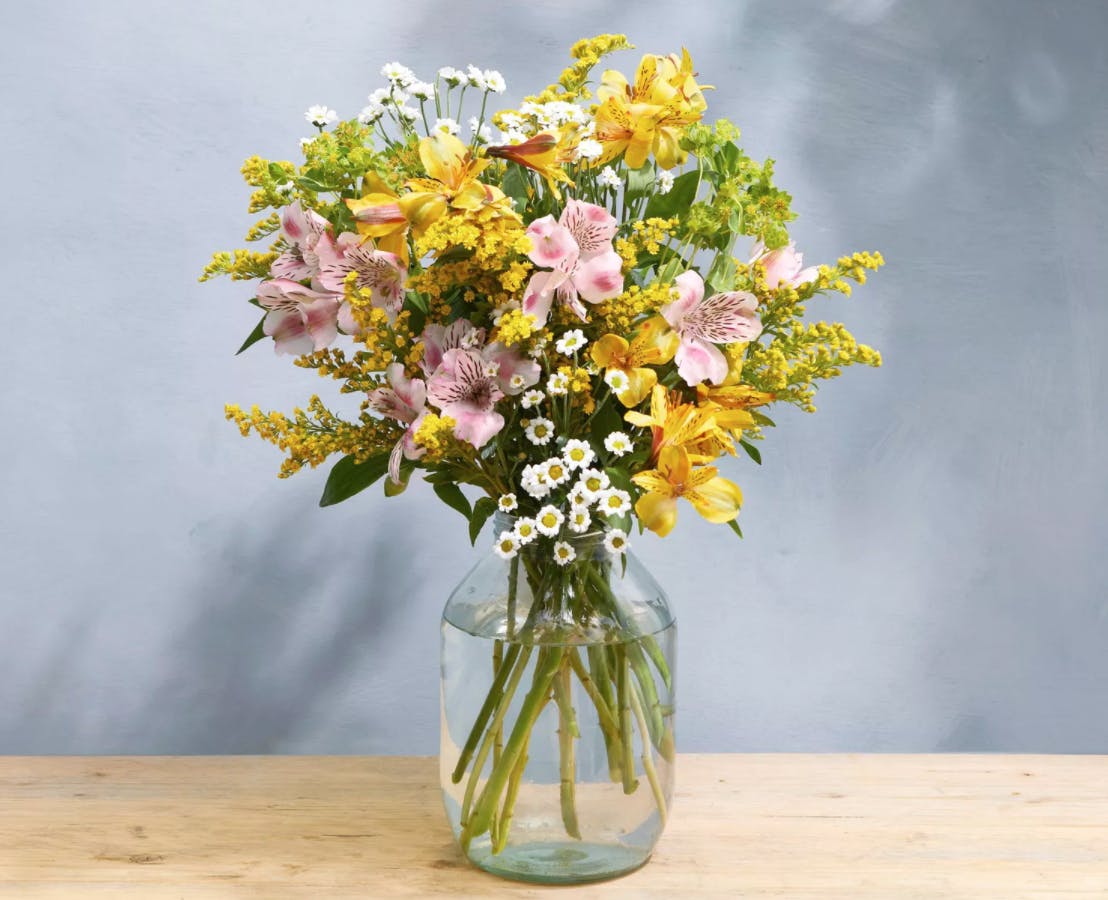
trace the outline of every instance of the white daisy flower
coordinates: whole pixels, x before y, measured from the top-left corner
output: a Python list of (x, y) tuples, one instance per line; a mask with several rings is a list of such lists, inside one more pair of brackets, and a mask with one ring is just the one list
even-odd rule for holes
[(600, 142), (591, 138), (587, 138), (580, 141), (577, 148), (577, 158), (583, 160), (590, 161), (599, 157), (603, 152), (603, 148)]
[(556, 507), (552, 505), (548, 505), (541, 508), (535, 518), (535, 526), (540, 533), (547, 536), (556, 536), (565, 520), (564, 514)]
[(392, 62), (383, 66), (381, 70), (381, 75), (387, 79), (391, 84), (401, 87), (406, 87), (417, 81), (415, 76), (411, 69), (397, 62)]
[(378, 121), (384, 113), (384, 107), (379, 104), (371, 104), (363, 108), (358, 117), (358, 121), (364, 125), (371, 125)]
[(393, 101), (393, 93), (391, 89), (387, 88), (381, 88), (373, 91), (368, 97), (369, 102), (371, 106), (376, 105), (384, 106), (385, 104)]
[(523, 118), (516, 113), (504, 113), (499, 117), (504, 127), (509, 130), (522, 130), (524, 126)]
[(565, 566), (576, 558), (576, 551), (568, 542), (560, 541), (555, 543), (553, 550), (555, 562), (561, 566)]
[(514, 145), (522, 143), (528, 139), (528, 135), (522, 130), (513, 129), (501, 132), (501, 144)]
[(488, 143), (492, 141), (492, 131), (489, 125), (480, 123), (477, 117), (471, 117), (468, 121), (469, 128), (471, 133), (475, 134), (479, 142)]
[(668, 193), (672, 189), (674, 182), (674, 176), (672, 172), (664, 169), (662, 172), (658, 173), (656, 181), (656, 188), (658, 193), (663, 195)]
[(541, 404), (545, 397), (542, 391), (535, 389), (525, 391), (521, 396), (520, 401), (521, 407), (525, 409), (536, 407)]
[(586, 495), (584, 487), (579, 483), (571, 489), (567, 495), (567, 500), (570, 504), (572, 510), (587, 509), (590, 502)]
[(571, 510), (568, 521), (568, 528), (575, 533), (585, 533), (591, 523), (591, 517), (585, 507), (576, 507)]
[(498, 375), (500, 368), (500, 363), (494, 360), (486, 360), (483, 364), (482, 370), (484, 375), (489, 378), (493, 378)]
[(526, 465), (521, 474), (521, 484), (525, 491), (533, 498), (540, 499), (550, 494), (551, 486), (546, 479), (545, 473), (540, 465)]
[(615, 556), (624, 553), (629, 549), (630, 545), (625, 532), (619, 529), (611, 529), (606, 535), (604, 539), (604, 547), (611, 555)]
[(303, 149), (315, 142), (316, 136), (312, 135), (313, 136), (304, 137), (300, 139), (300, 147)]
[(610, 480), (606, 473), (594, 468), (582, 470), (579, 477), (578, 484), (589, 504), (597, 502), (602, 492), (610, 487)]
[(466, 75), (469, 85), (485, 91), (488, 89), (484, 73), (474, 65), (471, 64), (467, 66)]
[(548, 460), (542, 464), (544, 474), (546, 478), (546, 482), (552, 486), (557, 486), (569, 480), (571, 469), (561, 457), (555, 457)]
[(414, 81), (407, 89), (410, 95), (421, 101), (426, 101), (432, 99), (435, 93), (434, 85), (421, 81)]
[(539, 337), (534, 343), (530, 351), (527, 354), (533, 358), (538, 358), (542, 356), (548, 343), (547, 337)]
[(558, 352), (567, 355), (574, 354), (586, 345), (587, 341), (583, 332), (581, 329), (574, 329), (564, 333), (560, 339), (556, 342), (555, 347)]
[(509, 559), (513, 557), (517, 554), (520, 544), (519, 540), (513, 532), (505, 530), (501, 533), (494, 546), (494, 550), (497, 555), (503, 559)]
[(496, 93), (503, 93), (506, 89), (506, 83), (504, 78), (500, 72), (495, 70), (486, 70), (483, 74), (486, 90)]
[(611, 389), (617, 396), (622, 393), (628, 388), (630, 383), (628, 375), (623, 370), (612, 368), (605, 373), (604, 379)]
[(603, 515), (621, 515), (628, 512), (631, 508), (631, 499), (628, 492), (613, 487), (601, 492), (598, 499), (598, 508)]
[(465, 77), (465, 73), (453, 67), (447, 66), (439, 69), (437, 75), (451, 86), (458, 86)]
[(525, 434), (532, 443), (538, 445), (546, 445), (554, 436), (554, 426), (552, 421), (548, 419), (540, 417), (532, 420), (525, 426)]
[(459, 134), (459, 124), (452, 118), (437, 118), (432, 128), (432, 132), (440, 132), (444, 134), (455, 135)]
[(517, 520), (513, 533), (520, 545), (525, 545), (531, 543), (538, 535), (535, 520), (530, 518), (521, 518)]
[(588, 442), (577, 439), (569, 439), (563, 449), (563, 456), (567, 464), (573, 469), (583, 469), (590, 465), (595, 457), (595, 453)]
[(411, 107), (400, 105), (397, 110), (397, 113), (400, 119), (409, 123), (415, 122), (420, 115), (417, 109)]
[(605, 439), (604, 446), (608, 451), (617, 456), (623, 456), (632, 450), (633, 445), (631, 440), (628, 435), (619, 431), (610, 433)]
[(501, 512), (510, 512), (516, 509), (518, 505), (516, 495), (513, 493), (508, 493), (501, 496), (498, 500), (498, 507)]
[(461, 348), (473, 350), (482, 344), (485, 336), (484, 329), (472, 328), (462, 336), (459, 342)]
[(527, 380), (523, 374), (515, 373), (509, 378), (509, 386), (514, 390), (522, 390), (526, 385)]
[(553, 374), (548, 380), (547, 385), (547, 392), (552, 396), (563, 396), (569, 393), (569, 377), (561, 372)]
[(598, 183), (603, 186), (617, 189), (621, 188), (623, 183), (614, 169), (610, 166), (605, 166), (601, 171), (597, 178)]
[(324, 105), (312, 105), (305, 113), (305, 118), (309, 123), (318, 128), (324, 127), (338, 120), (338, 115), (336, 111)]

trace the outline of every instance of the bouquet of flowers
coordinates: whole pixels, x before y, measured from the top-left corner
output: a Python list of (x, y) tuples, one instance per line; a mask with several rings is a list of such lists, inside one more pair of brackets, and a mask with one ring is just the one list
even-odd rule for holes
[[(742, 152), (738, 129), (725, 119), (705, 124), (706, 98), (688, 53), (643, 56), (632, 79), (611, 68), (593, 82), (592, 71), (602, 56), (631, 46), (623, 35), (601, 35), (575, 44), (571, 64), (556, 82), (511, 109), (489, 110), (506, 83), (496, 70), (443, 68), (427, 83), (401, 64), (387, 64), (365, 110), (347, 121), (320, 105), (305, 114), (316, 133), (301, 140), (302, 162), (248, 159), (241, 170), (252, 191), (250, 212), (270, 212), (249, 230), (248, 241), (269, 241), (265, 249), (216, 253), (203, 275), (258, 281), (251, 300), (261, 317), (241, 349), (263, 341), (362, 400), (357, 418), (342, 418), (315, 396), (290, 415), (228, 405), (226, 417), (284, 451), (281, 478), (337, 455), (320, 503), (329, 506), (383, 480), (386, 495), (400, 494), (418, 472), (444, 502), (467, 518), (471, 540), (498, 511), (493, 551), (510, 564), (510, 603), (522, 573), (531, 602), (525, 619), (498, 643), (493, 682), (453, 773), (457, 782), (471, 772), (460, 820), (462, 843), (487, 834), (494, 850), (507, 841), (513, 788), (538, 706), (555, 705), (568, 739), (562, 797), (564, 828), (573, 835), (572, 738), (576, 725), (565, 687), (572, 678), (583, 687), (604, 729), (612, 779), (633, 790), (630, 733), (637, 720), (661, 757), (672, 756), (672, 738), (653, 682), (669, 681), (665, 658), (647, 639), (637, 655), (580, 654), (544, 646), (530, 662), (536, 673), (514, 729), (504, 721), (510, 693), (545, 631), (601, 620), (610, 612), (609, 569), (621, 567), (635, 528), (665, 536), (674, 528), (682, 500), (707, 521), (738, 529), (742, 492), (715, 464), (723, 457), (748, 457), (756, 463), (773, 404), (790, 404), (812, 412), (817, 384), (853, 364), (880, 365), (880, 356), (838, 323), (804, 321), (806, 306), (824, 292), (845, 293), (883, 263), (877, 253), (848, 254), (829, 265), (805, 267), (787, 232), (791, 197), (773, 184), (773, 160), (755, 161)], [(576, 536), (594, 533), (604, 552), (582, 554)], [(665, 798), (646, 766), (659, 805)]]

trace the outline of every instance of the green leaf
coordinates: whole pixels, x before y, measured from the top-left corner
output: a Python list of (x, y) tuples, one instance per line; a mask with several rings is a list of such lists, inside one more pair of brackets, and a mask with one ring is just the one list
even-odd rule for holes
[(269, 162), (267, 169), (270, 176), (273, 180), (279, 184), (283, 183), (289, 180), (289, 175), (277, 162)]
[(386, 453), (371, 457), (364, 462), (358, 463), (353, 455), (345, 456), (331, 469), (319, 505), (325, 507), (339, 503), (360, 492), (377, 481), (387, 472), (389, 455)]
[(325, 192), (331, 192), (339, 190), (338, 186), (324, 183), (306, 175), (296, 177), (295, 181), (298, 186), (306, 190), (318, 193)]
[(400, 495), (407, 489), (412, 471), (414, 470), (414, 463), (405, 459), (400, 466), (400, 482), (393, 482), (391, 477), (385, 479), (383, 486), (384, 495), (387, 497), (392, 497)]
[(243, 343), (235, 355), (239, 355), (251, 346), (261, 340), (266, 336), (263, 329), (265, 318), (264, 315)]
[(753, 461), (759, 465), (763, 464), (759, 449), (745, 440), (740, 440), (740, 444)]
[(775, 427), (775, 422), (769, 417), (755, 410), (749, 410), (756, 424), (766, 427)]
[(732, 519), (726, 523), (731, 530), (741, 539), (743, 538), (743, 534), (741, 529), (738, 524), (736, 519)]
[(632, 169), (628, 171), (625, 193), (628, 199), (633, 200), (645, 196), (651, 192), (655, 183), (654, 167), (652, 163), (647, 163), (638, 169)]
[(522, 167), (514, 165), (508, 165), (502, 182), (501, 187), (505, 194), (517, 202), (516, 207), (518, 212), (527, 205), (530, 194), (530, 185), (526, 173)]
[(667, 218), (687, 209), (694, 202), (699, 179), (697, 171), (690, 171), (676, 178), (672, 187), (667, 194), (653, 194), (648, 202), (642, 218), (660, 217)]
[(705, 282), (717, 293), (729, 292), (734, 289), (736, 281), (736, 264), (728, 252), (722, 252), (716, 255)]
[(474, 503), (469, 524), (469, 536), (473, 546), (483, 527), (488, 519), (498, 508), (497, 502), (488, 496), (482, 496)]
[(472, 512), (469, 502), (456, 483), (442, 483), (433, 485), (433, 490), (442, 501), (468, 519), (472, 516)]

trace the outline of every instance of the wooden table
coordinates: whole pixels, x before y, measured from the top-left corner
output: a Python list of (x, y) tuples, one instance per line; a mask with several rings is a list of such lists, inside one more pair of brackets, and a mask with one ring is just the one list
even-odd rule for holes
[(542, 888), (505, 882), (469, 867), (452, 842), (440, 803), (434, 759), (389, 757), (0, 757), (0, 898), (143, 898), (252, 898), (517, 897), (682, 898), (691, 896), (826, 898), (1108, 898), (1108, 756), (883, 755), (682, 755), (672, 820), (650, 865), (620, 880), (578, 888)]

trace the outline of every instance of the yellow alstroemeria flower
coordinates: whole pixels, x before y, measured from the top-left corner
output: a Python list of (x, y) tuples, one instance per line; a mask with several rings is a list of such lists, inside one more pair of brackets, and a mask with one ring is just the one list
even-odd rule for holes
[(672, 360), (679, 343), (679, 337), (660, 316), (655, 316), (642, 324), (634, 338), (629, 342), (621, 336), (609, 333), (601, 337), (591, 347), (591, 357), (596, 364), (607, 371), (618, 370), (627, 376), (627, 387), (615, 395), (625, 407), (635, 407), (647, 397), (657, 382), (657, 373), (651, 366), (662, 365)]
[(677, 518), (677, 498), (682, 497), (689, 501), (701, 516), (713, 523), (724, 523), (737, 518), (742, 502), (742, 492), (736, 484), (718, 475), (718, 469), (713, 466), (694, 467), (686, 450), (679, 446), (667, 446), (661, 452), (656, 469), (641, 472), (632, 476), (632, 481), (646, 491), (635, 504), (635, 510), (643, 526), (664, 537), (672, 530)]
[[(675, 446), (687, 449), (695, 463), (707, 462), (724, 452), (734, 453), (734, 444), (729, 434), (716, 419), (716, 411), (676, 400), (672, 403), (663, 385), (655, 385), (652, 391), (650, 413), (645, 414), (630, 409), (624, 416), (625, 420), (634, 425), (652, 429), (653, 438), (651, 460), (657, 460), (666, 447)], [(707, 451), (705, 447), (722, 448), (714, 452)]]
[(554, 130), (542, 131), (522, 143), (488, 146), (485, 151), (488, 156), (505, 159), (536, 171), (545, 179), (552, 193), (558, 199), (562, 198), (557, 183), (563, 183), (573, 187), (573, 183), (561, 166), (573, 160), (575, 150), (579, 142), (576, 126), (569, 126), (560, 132)]
[(380, 239), (402, 240), (404, 247), (403, 259), (407, 262), (406, 237), (409, 228), (416, 238), (421, 237), (429, 226), (453, 209), (470, 210), (487, 205), (503, 205), (505, 213), (509, 212), (506, 197), (500, 189), (480, 182), (477, 177), (492, 161), (473, 157), (466, 146), (455, 136), (440, 131), (419, 141), (419, 154), (428, 177), (413, 178), (405, 182), (406, 193), (398, 195), (374, 175), (365, 177), (367, 192), (361, 199), (345, 201), (358, 221), (358, 232), (377, 238), (378, 247), (398, 253)]
[(678, 146), (685, 128), (701, 119), (706, 106), (701, 86), (696, 83), (689, 53), (683, 49), (681, 57), (649, 54), (642, 57), (633, 86), (619, 71), (606, 70), (596, 96), (601, 102), (596, 114), (595, 136), (605, 149), (595, 164), (602, 165), (624, 153), (627, 167), (636, 169), (644, 165), (652, 151), (662, 169), (670, 169), (686, 160), (687, 153)]

